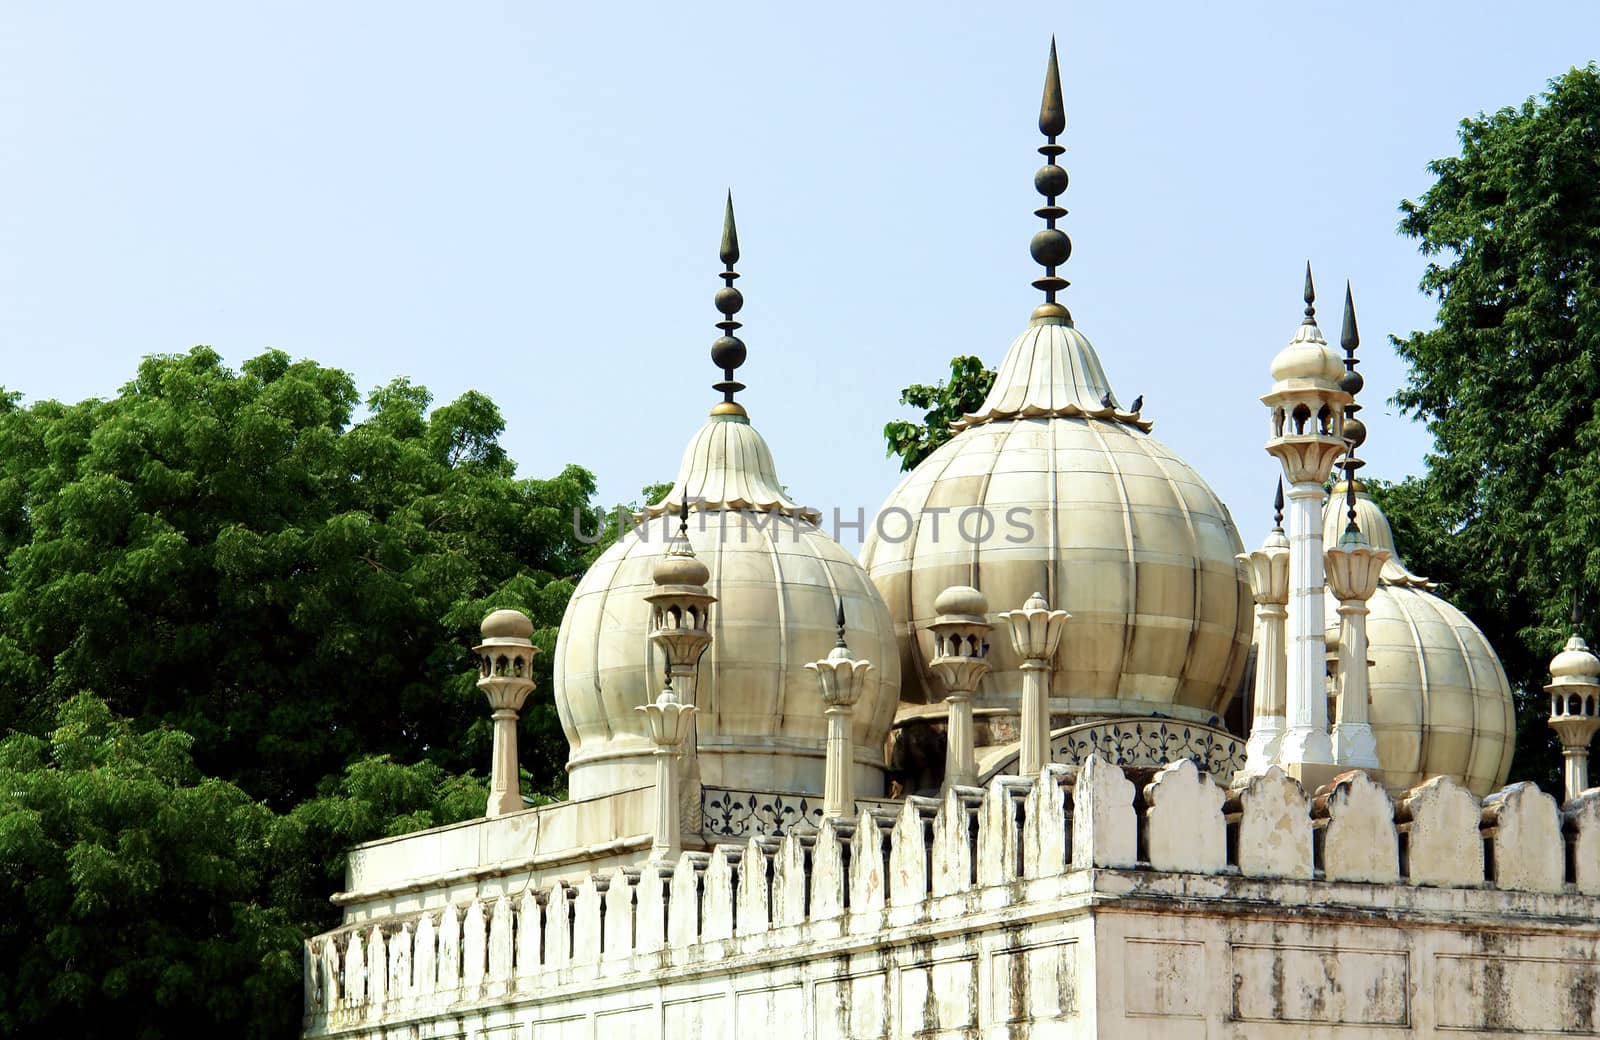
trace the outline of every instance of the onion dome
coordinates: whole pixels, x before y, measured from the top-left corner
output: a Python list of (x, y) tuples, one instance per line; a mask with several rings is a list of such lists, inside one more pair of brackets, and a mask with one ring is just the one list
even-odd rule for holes
[[(1392, 528), (1359, 480), (1356, 484), (1356, 522), (1374, 548), (1387, 549), (1392, 555), (1383, 567), (1376, 592), (1367, 603), (1370, 674), (1370, 722), (1377, 740), (1383, 782), (1392, 789), (1407, 788), (1437, 775), (1450, 775), (1482, 797), (1505, 783), (1514, 750), (1515, 714), (1509, 683), (1498, 657), (1482, 632), (1458, 609), (1432, 592), (1433, 583), (1411, 572), (1396, 552)], [(1324, 538), (1332, 545), (1348, 525), (1344, 482), (1339, 483), (1324, 510)], [(1336, 603), (1328, 596), (1329, 639), (1338, 639)]]
[(1581, 637), (1575, 631), (1561, 650), (1550, 662), (1551, 687), (1578, 686), (1586, 687), (1600, 685), (1600, 658), (1593, 653)]
[[(863, 560), (892, 612), (901, 663), (901, 726), (940, 718), (941, 689), (932, 674), (933, 642), (927, 627), (941, 611), (935, 599), (949, 586), (968, 585), (984, 590), (996, 625), (1037, 591), (1071, 616), (1055, 652), (1049, 708), (1055, 720), (1155, 714), (1214, 724), (1241, 683), (1252, 624), (1251, 597), (1234, 559), (1243, 546), (1226, 507), (1192, 468), (1153, 436), (1138, 410), (1121, 408), (1093, 346), (1055, 295), (1068, 284), (1056, 273), (1071, 251), (1055, 221), (1066, 212), (1055, 200), (1067, 183), (1055, 138), (1064, 127), (1053, 48), (1040, 120), (1047, 162), (1034, 179), (1048, 203), (1037, 212), (1051, 224), (1032, 247), (1047, 275), (1034, 283), (1047, 297), (1007, 353), (986, 401), (956, 425), (957, 433), (909, 472), (887, 499), (863, 549)], [(1024, 673), (1013, 647), (1003, 639), (989, 649), (990, 670), (974, 701), (979, 746), (998, 746), (1015, 739)]]
[[(686, 449), (673, 489), (597, 560), (579, 582), (563, 617), (554, 660), (554, 697), (570, 750), (568, 762), (570, 796), (581, 799), (654, 783), (653, 744), (632, 709), (654, 701), (664, 682), (664, 658), (648, 638), (650, 611), (644, 598), (665, 584), (703, 585), (716, 600), (709, 644), (690, 689), (677, 689), (681, 699), (694, 705), (699, 778), (706, 785), (735, 789), (816, 793), (823, 791), (826, 719), (808, 663), (824, 657), (838, 640), (835, 615), (840, 601), (849, 619), (848, 642), (877, 667), (868, 674), (852, 721), (857, 790), (870, 797), (884, 793), (883, 746), (894, 715), (899, 662), (889, 612), (860, 563), (816, 526), (817, 512), (800, 507), (784, 494), (770, 450), (737, 400), (734, 372), (746, 359), (745, 344), (734, 336), (743, 299), (732, 284), (738, 248), (730, 200), (722, 246), (724, 288), (717, 293), (721, 335), (713, 346), (713, 361), (723, 372), (722, 399)], [(686, 525), (675, 515), (687, 500)]]

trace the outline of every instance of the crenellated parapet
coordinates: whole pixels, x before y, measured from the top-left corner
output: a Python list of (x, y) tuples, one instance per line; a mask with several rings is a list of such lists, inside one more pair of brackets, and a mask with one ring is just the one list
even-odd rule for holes
[[(1232, 901), (1271, 899), (1313, 914), (1326, 906), (1425, 909), (1429, 897), (1395, 893), (1455, 888), (1440, 911), (1600, 917), (1600, 791), (1591, 791), (1562, 809), (1533, 785), (1515, 784), (1481, 801), (1450, 780), (1432, 780), (1393, 799), (1363, 772), (1345, 773), (1310, 796), (1276, 767), (1227, 791), (1188, 761), (1126, 772), (1094, 755), (1080, 767), (1048, 766), (1036, 777), (998, 776), (983, 788), (951, 786), (940, 799), (916, 798), (867, 806), (856, 818), (822, 819), (820, 826), (679, 855), (674, 862), (611, 868), (577, 882), (452, 902), (443, 908), (340, 929), (306, 942), (306, 1029), (311, 1035), (421, 1020), (507, 1000), (562, 1000), (604, 979), (659, 977), (710, 963), (821, 958), (980, 927), (987, 913), (997, 922), (1067, 916), (1111, 895), (1145, 901), (1182, 898), (1189, 912), (1227, 914)], [(1580, 906), (1539, 902), (1550, 897), (1586, 901)]]

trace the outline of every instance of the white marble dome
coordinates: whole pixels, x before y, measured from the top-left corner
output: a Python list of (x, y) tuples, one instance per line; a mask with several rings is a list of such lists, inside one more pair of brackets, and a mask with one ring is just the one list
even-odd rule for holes
[[(1369, 604), (1370, 719), (1377, 741), (1383, 782), (1392, 789), (1406, 788), (1438, 775), (1452, 776), (1481, 797), (1500, 787), (1508, 776), (1515, 745), (1515, 711), (1509, 684), (1500, 661), (1483, 633), (1456, 607), (1431, 592), (1432, 583), (1410, 571), (1396, 553), (1392, 530), (1380, 508), (1363, 489), (1357, 495), (1357, 523), (1372, 545), (1391, 552)], [(1336, 542), (1348, 521), (1342, 484), (1324, 509), (1324, 537), (1327, 545)], [(1338, 638), (1337, 602), (1328, 595), (1329, 640)]]
[[(1243, 548), (1228, 511), (1204, 480), (1148, 431), (1150, 423), (1117, 405), (1094, 349), (1066, 317), (1041, 316), (1012, 344), (985, 404), (958, 424), (961, 431), (919, 464), (889, 496), (863, 550), (863, 562), (890, 608), (901, 653), (901, 721), (938, 716), (942, 691), (928, 671), (935, 598), (949, 585), (973, 585), (985, 593), (996, 629), (989, 653), (992, 669), (974, 702), (982, 739), (996, 745), (1011, 738), (1023, 676), (998, 614), (1020, 607), (1034, 591), (1071, 615), (1056, 653), (1050, 709), (1054, 719), (1160, 714), (1200, 722), (1216, 721), (1238, 688), (1249, 648), (1252, 602), (1234, 557)], [(994, 529), (988, 538), (976, 538), (985, 524)]]
[(687, 535), (696, 556), (709, 570), (713, 643), (700, 662), (694, 696), (700, 779), (708, 785), (741, 790), (822, 792), (825, 755), (825, 718), (816, 676), (805, 664), (826, 657), (835, 643), (835, 596), (844, 600), (847, 642), (855, 656), (875, 664), (853, 717), (857, 789), (864, 797), (884, 792), (884, 745), (895, 711), (899, 667), (890, 614), (858, 561), (816, 526), (816, 513), (801, 508), (784, 495), (767, 444), (741, 414), (714, 414), (689, 443), (674, 489), (648, 511), (645, 523), (610, 547), (581, 579), (563, 618), (554, 660), (554, 698), (568, 743), (569, 792), (575, 800), (648, 784), (654, 781), (653, 746), (634, 708), (653, 700), (663, 685), (663, 657), (647, 638), (652, 572), (678, 522), (673, 512), (686, 491), (691, 501)]

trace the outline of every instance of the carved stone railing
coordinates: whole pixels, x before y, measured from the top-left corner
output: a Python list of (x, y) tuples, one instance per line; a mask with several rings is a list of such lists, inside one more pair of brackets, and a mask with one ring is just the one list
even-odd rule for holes
[(1222, 729), (1182, 720), (1140, 717), (1094, 721), (1055, 732), (1050, 741), (1050, 760), (1060, 765), (1079, 765), (1091, 755), (1097, 755), (1118, 766), (1159, 767), (1180, 760), (1188, 760), (1226, 786), (1245, 763), (1245, 742)]
[(706, 839), (745, 838), (753, 836), (782, 837), (798, 829), (814, 831), (822, 819), (823, 801), (821, 796), (796, 793), (755, 792), (706, 787), (702, 789), (701, 832)]
[[(1362, 772), (1345, 774), (1309, 797), (1276, 767), (1228, 792), (1186, 759), (1165, 766), (1140, 788), (1118, 768), (1093, 755), (1079, 769), (1050, 765), (1036, 778), (997, 776), (984, 788), (954, 788), (941, 800), (907, 798), (887, 829), (869, 807), (854, 821), (823, 820), (817, 827), (681, 855), (674, 864), (608, 871), (580, 882), (459, 904), (317, 936), (305, 944), (305, 1011), (308, 1036), (437, 1017), (448, 1009), (570, 993), (573, 979), (646, 972), (765, 951), (793, 959), (808, 943), (905, 933), (914, 939), (932, 922), (963, 929), (971, 915), (995, 912), (1019, 920), (1094, 871), (1117, 870), (1136, 884), (1159, 886), (1194, 874), (1342, 885), (1343, 898), (1384, 904), (1384, 885), (1472, 890), (1458, 895), (1498, 907), (1540, 898), (1506, 893), (1600, 896), (1600, 791), (1591, 790), (1562, 809), (1532, 784), (1515, 784), (1481, 801), (1450, 779), (1435, 779), (1392, 799)], [(1225, 898), (1222, 888), (1192, 898)]]

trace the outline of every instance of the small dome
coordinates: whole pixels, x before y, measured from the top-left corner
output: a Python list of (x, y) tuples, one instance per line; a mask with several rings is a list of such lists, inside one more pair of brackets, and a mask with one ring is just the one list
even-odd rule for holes
[[(845, 635), (855, 655), (873, 664), (854, 714), (853, 746), (858, 790), (870, 797), (885, 791), (884, 745), (895, 711), (899, 661), (889, 612), (858, 561), (815, 525), (816, 512), (799, 508), (782, 493), (767, 444), (741, 415), (715, 415), (693, 438), (672, 492), (648, 509), (645, 522), (607, 549), (581, 579), (563, 618), (554, 661), (554, 698), (570, 750), (568, 766), (571, 797), (587, 798), (654, 782), (654, 748), (632, 709), (654, 700), (663, 685), (663, 657), (648, 637), (650, 611), (644, 597), (655, 591), (660, 577), (697, 579), (717, 601), (711, 612), (712, 643), (699, 665), (693, 693), (701, 782), (738, 790), (821, 792), (824, 776), (826, 719), (816, 676), (805, 664), (827, 657), (837, 641), (836, 597), (842, 600), (848, 624)], [(679, 522), (675, 513), (686, 492), (691, 503), (686, 535), (695, 557), (668, 555)]]
[(480, 627), (481, 636), (487, 642), (498, 640), (530, 640), (534, 630), (533, 622), (522, 612), (514, 609), (501, 609), (490, 613), (483, 620)]
[[(1377, 740), (1383, 783), (1392, 788), (1406, 788), (1438, 775), (1452, 776), (1481, 797), (1501, 786), (1508, 775), (1515, 746), (1515, 710), (1508, 681), (1499, 659), (1483, 633), (1456, 607), (1429, 591), (1432, 583), (1410, 572), (1396, 554), (1382, 570), (1377, 590), (1367, 604), (1370, 671), (1370, 720)], [(1373, 546), (1395, 552), (1392, 531), (1380, 508), (1358, 483), (1357, 522)], [(1324, 539), (1337, 538), (1347, 519), (1345, 499), (1333, 496), (1324, 509)], [(1327, 599), (1328, 636), (1336, 641), (1339, 625), (1336, 603), (1330, 592)]]
[(1575, 633), (1569, 638), (1562, 651), (1553, 658), (1549, 667), (1553, 685), (1592, 685), (1600, 682), (1600, 660), (1589, 648), (1583, 639)]
[(1276, 383), (1302, 381), (1326, 384), (1326, 389), (1337, 390), (1344, 371), (1344, 365), (1337, 352), (1327, 344), (1317, 326), (1313, 324), (1301, 324), (1288, 345), (1273, 358), (1271, 365), (1271, 374)]
[(670, 550), (658, 560), (652, 571), (652, 581), (657, 587), (676, 586), (704, 586), (710, 577), (710, 569), (689, 550), (688, 544), (685, 540), (681, 545), (685, 551)]
[(988, 612), (988, 602), (983, 593), (977, 589), (967, 585), (959, 585), (946, 588), (934, 599), (934, 610), (939, 616), (954, 617), (973, 617), (981, 620)]

